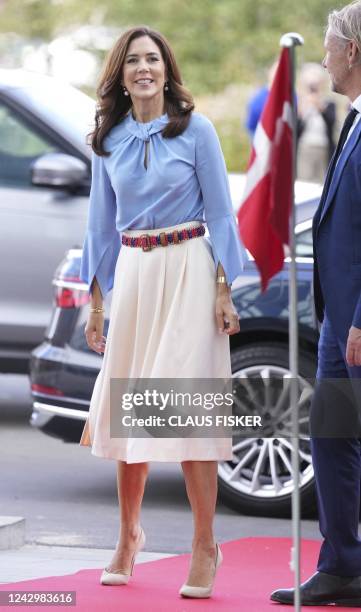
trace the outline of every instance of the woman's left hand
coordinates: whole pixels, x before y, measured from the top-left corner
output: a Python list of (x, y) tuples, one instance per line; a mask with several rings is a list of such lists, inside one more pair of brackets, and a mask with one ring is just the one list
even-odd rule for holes
[(231, 289), (226, 285), (221, 284), (217, 285), (216, 306), (216, 314), (217, 324), (219, 331), (228, 335), (239, 333), (240, 329), (238, 314), (231, 297)]

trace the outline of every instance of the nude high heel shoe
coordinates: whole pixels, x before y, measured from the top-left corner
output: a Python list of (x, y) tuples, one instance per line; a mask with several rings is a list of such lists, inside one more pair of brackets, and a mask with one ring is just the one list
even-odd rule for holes
[(191, 598), (207, 598), (211, 597), (213, 587), (216, 574), (218, 567), (222, 564), (223, 556), (220, 548), (217, 542), (216, 547), (216, 555), (214, 573), (212, 583), (206, 587), (191, 586), (187, 584), (183, 584), (179, 592), (180, 596)]
[(135, 551), (132, 557), (131, 564), (130, 574), (120, 573), (122, 572), (117, 570), (109, 572), (106, 567), (102, 573), (100, 580), (101, 585), (126, 585), (129, 581), (132, 574), (136, 555), (140, 550), (144, 547), (146, 538), (142, 527), (141, 530)]

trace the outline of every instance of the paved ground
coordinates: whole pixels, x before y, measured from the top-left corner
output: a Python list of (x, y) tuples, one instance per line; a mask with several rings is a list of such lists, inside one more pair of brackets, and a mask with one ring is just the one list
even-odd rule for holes
[[(49, 576), (70, 574), (82, 569), (103, 568), (108, 564), (111, 556), (109, 549), (46, 546), (32, 545), (27, 544), (23, 548), (6, 551), (1, 551), (0, 556), (0, 584)], [(137, 555), (136, 563), (142, 563), (173, 555), (158, 553), (141, 552)]]

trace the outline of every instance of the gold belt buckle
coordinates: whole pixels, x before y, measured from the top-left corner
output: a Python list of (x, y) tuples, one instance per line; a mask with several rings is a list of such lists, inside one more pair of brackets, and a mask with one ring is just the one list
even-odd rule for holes
[(144, 234), (139, 237), (141, 241), (142, 245), (142, 249), (144, 252), (152, 250), (152, 246), (151, 242), (150, 235), (146, 234)]
[(161, 245), (164, 247), (168, 246), (168, 241), (165, 232), (161, 232), (159, 235)]

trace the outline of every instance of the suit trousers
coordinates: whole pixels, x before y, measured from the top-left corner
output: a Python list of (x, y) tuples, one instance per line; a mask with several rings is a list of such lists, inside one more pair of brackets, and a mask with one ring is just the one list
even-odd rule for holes
[[(358, 424), (359, 406), (361, 399), (360, 389), (361, 381), (361, 367), (349, 367), (345, 361), (346, 343), (337, 338), (326, 312), (321, 331), (318, 352), (318, 366), (315, 389), (311, 409), (311, 447), (315, 476), (320, 528), (324, 540), (321, 547), (317, 569), (322, 572), (340, 576), (361, 576), (361, 542), (358, 533), (360, 507), (361, 451), (360, 429)], [(353, 404), (351, 410), (347, 406), (347, 400), (341, 401), (345, 382), (353, 391)], [(319, 424), (327, 423), (328, 416), (330, 421), (334, 421), (333, 430), (325, 435), (320, 434)], [(352, 421), (352, 425), (337, 434), (338, 429), (337, 414), (341, 416), (339, 423), (348, 424)], [(339, 380), (340, 387), (336, 386)]]

